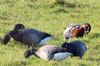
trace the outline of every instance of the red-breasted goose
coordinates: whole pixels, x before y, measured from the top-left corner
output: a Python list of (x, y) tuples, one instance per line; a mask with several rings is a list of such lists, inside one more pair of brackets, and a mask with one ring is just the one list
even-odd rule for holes
[(70, 38), (77, 37), (82, 37), (87, 34), (91, 31), (91, 25), (89, 23), (85, 23), (81, 25), (74, 25), (76, 24), (71, 25), (65, 29), (65, 30), (63, 34), (64, 40), (66, 40)]

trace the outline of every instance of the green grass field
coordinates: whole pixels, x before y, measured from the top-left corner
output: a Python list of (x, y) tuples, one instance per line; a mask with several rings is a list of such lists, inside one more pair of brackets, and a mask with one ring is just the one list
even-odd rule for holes
[(9, 31), (13, 29), (14, 25), (18, 23), (24, 24), (27, 28), (33, 28), (49, 33), (54, 35), (55, 37), (55, 39), (48, 42), (48, 44), (53, 44), (60, 45), (64, 42), (63, 38), (63, 34), (64, 28), (66, 28), (68, 24), (72, 23), (81, 24), (85, 23), (86, 22), (90, 23), (92, 27), (92, 31), (86, 36), (85, 36), (82, 38), (73, 38), (66, 41), (69, 42), (75, 40), (80, 40), (82, 41), (89, 47), (87, 51), (82, 60), (76, 57), (66, 59), (63, 61), (53, 61), (55, 60), (49, 61), (45, 61), (41, 59), (36, 58), (35, 56), (31, 56), (30, 58), (26, 59), (24, 57), (24, 53), (27, 49), (27, 46), (26, 46), (21, 43), (17, 42), (12, 39), (11, 40), (7, 45), (4, 45), (0, 40), (0, 66), (100, 66), (100, 0), (65, 0), (66, 2), (67, 3), (63, 5), (57, 4), (56, 5), (55, 0), (0, 0), (0, 39)]

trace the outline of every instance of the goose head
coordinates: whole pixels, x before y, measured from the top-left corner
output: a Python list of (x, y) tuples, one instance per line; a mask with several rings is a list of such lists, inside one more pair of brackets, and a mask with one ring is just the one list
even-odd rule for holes
[(16, 24), (14, 28), (14, 31), (16, 31), (20, 29), (25, 29), (25, 26), (22, 24)]
[(15, 39), (17, 35), (18, 37), (19, 31), (17, 30), (21, 29), (25, 29), (24, 25), (22, 24), (16, 24), (13, 30), (8, 32), (3, 38), (2, 41), (4, 44), (7, 44), (13, 36)]
[(67, 50), (68, 47), (67, 47), (69, 43), (68, 42), (64, 42), (61, 46), (64, 50), (64, 51), (68, 51)]
[(19, 31), (11, 31), (5, 35), (2, 41), (4, 44), (7, 44), (10, 40), (12, 38), (17, 41), (22, 41), (22, 33), (21, 35)]
[(26, 51), (25, 50), (24, 57), (26, 58), (30, 57), (32, 55), (38, 56), (34, 53), (38, 50), (36, 49), (31, 49), (33, 48), (30, 49)]
[(91, 30), (91, 25), (88, 23), (86, 23), (80, 26), (83, 27), (85, 31), (85, 34), (88, 34)]
[(3, 43), (6, 44), (10, 41), (11, 37), (9, 33), (5, 35), (2, 40)]
[(30, 49), (28, 50), (24, 53), (24, 57), (27, 58), (32, 55), (34, 54), (34, 49)]

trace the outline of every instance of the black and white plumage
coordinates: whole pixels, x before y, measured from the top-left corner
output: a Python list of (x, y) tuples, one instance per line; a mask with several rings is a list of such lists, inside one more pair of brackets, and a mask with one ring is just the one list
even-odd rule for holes
[(39, 58), (46, 60), (53, 60), (51, 59), (58, 60), (63, 60), (68, 57), (72, 55), (72, 53), (66, 52), (65, 51), (63, 48), (64, 47), (60, 47), (55, 45), (47, 45), (43, 46), (37, 50), (31, 49), (27, 50), (24, 55), (25, 57), (26, 58), (31, 57), (29, 56), (34, 55)]
[(78, 40), (76, 40), (68, 43), (66, 42), (63, 43), (62, 47), (65, 47), (67, 53), (68, 52), (73, 54), (73, 56), (79, 56), (81, 60), (83, 56), (87, 50), (87, 46), (82, 42)]
[(18, 25), (15, 25), (14, 30), (11, 31), (6, 34), (3, 39), (3, 43), (6, 44), (9, 42), (10, 38), (12, 38), (16, 41), (21, 42), (25, 44), (28, 44), (28, 47), (33, 46), (34, 47), (36, 45), (42, 45), (46, 43), (46, 42), (54, 37), (53, 35), (43, 32), (42, 32), (38, 30), (29, 28), (30, 29), (27, 28), (25, 29), (24, 25), (20, 24), (16, 24)]

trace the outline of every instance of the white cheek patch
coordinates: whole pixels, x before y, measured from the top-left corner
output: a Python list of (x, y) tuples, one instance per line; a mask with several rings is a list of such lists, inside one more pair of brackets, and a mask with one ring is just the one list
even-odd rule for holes
[(89, 33), (89, 30), (87, 30), (87, 33)]
[(84, 31), (84, 36), (86, 33), (86, 31)]
[(45, 45), (48, 41), (52, 39), (52, 37), (48, 37), (42, 40), (41, 41), (39, 44), (40, 45)]
[(64, 59), (69, 57), (73, 54), (72, 53), (66, 52), (62, 52), (54, 54), (54, 60), (64, 60)]
[(89, 33), (89, 30), (85, 30), (84, 32), (84, 36), (85, 35)]

